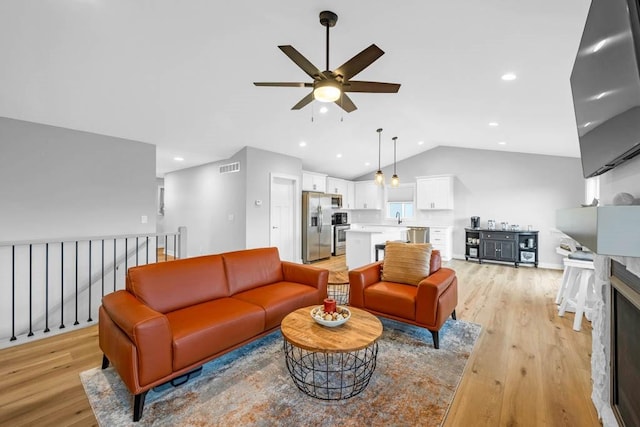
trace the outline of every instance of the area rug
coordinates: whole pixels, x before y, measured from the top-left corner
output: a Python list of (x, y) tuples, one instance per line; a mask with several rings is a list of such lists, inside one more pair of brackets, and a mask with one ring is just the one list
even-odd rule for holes
[(338, 426), (437, 426), (441, 424), (451, 403), (468, 359), (481, 330), (479, 325), (459, 320), (449, 320), (440, 331), (440, 350), (433, 349), (431, 334), (423, 329), (393, 321), (383, 320), (384, 331), (379, 343), (377, 366), (368, 386), (361, 394), (343, 401), (325, 401), (306, 396), (294, 384), (285, 365), (281, 333), (276, 332), (206, 364), (201, 375), (178, 387), (148, 393), (142, 418), (137, 424), (132, 422), (132, 398), (112, 367), (102, 371), (99, 367), (81, 373), (80, 378), (100, 426), (277, 426), (281, 425)]

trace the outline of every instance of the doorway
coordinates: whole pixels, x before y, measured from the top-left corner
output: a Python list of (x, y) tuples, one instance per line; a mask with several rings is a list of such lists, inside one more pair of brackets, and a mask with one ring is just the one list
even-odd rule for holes
[(299, 238), (300, 222), (300, 197), (299, 180), (297, 176), (280, 174), (271, 174), (270, 201), (270, 245), (278, 248), (282, 260), (294, 262), (300, 262)]

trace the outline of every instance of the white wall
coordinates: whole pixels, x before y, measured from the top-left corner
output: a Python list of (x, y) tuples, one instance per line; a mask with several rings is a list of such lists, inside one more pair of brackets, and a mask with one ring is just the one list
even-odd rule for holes
[[(580, 159), (574, 158), (450, 147), (438, 147), (397, 163), (397, 171), (402, 182), (414, 182), (417, 176), (451, 174), (455, 176), (454, 187), (454, 211), (419, 211), (416, 223), (424, 225), (453, 225), (453, 252), (455, 257), (464, 258), (464, 228), (470, 226), (470, 216), (481, 216), (481, 226), (485, 228), (488, 219), (520, 225), (522, 229), (531, 224), (539, 233), (539, 259), (542, 266), (557, 267), (562, 266), (561, 257), (554, 252), (560, 236), (555, 231), (555, 213), (557, 209), (579, 206), (584, 196), (584, 180), (582, 176)], [(362, 218), (370, 222), (374, 214), (354, 211), (351, 221), (356, 222)], [(391, 176), (392, 168), (384, 168), (385, 176)], [(378, 214), (378, 220), (382, 219), (383, 212)], [(360, 179), (371, 179), (371, 174)]]
[[(246, 230), (246, 248), (268, 247), (270, 243), (270, 185), (271, 181), (270, 174), (274, 173), (297, 176), (301, 179), (302, 163), (301, 159), (250, 147), (247, 147), (247, 181), (246, 204), (247, 225)], [(257, 200), (262, 201), (260, 205), (255, 204)], [(301, 212), (299, 205), (296, 212)]]
[(623, 192), (632, 194), (636, 199), (640, 198), (640, 156), (630, 160), (600, 176), (600, 189), (601, 205), (607, 205), (612, 204), (613, 197), (618, 193)]
[[(230, 159), (165, 174), (165, 228), (176, 229), (180, 226), (186, 226), (188, 238), (187, 256), (193, 256), (230, 251), (244, 248), (245, 242), (246, 154), (242, 151)], [(240, 161), (240, 172), (223, 174), (219, 172), (220, 165)]]
[[(143, 143), (0, 117), (0, 242), (89, 237), (111, 235), (154, 233), (156, 224), (155, 146)], [(32, 263), (29, 246), (16, 245), (14, 264), (11, 246), (0, 246), (0, 346), (11, 336), (13, 299), (17, 314), (15, 322), (17, 336), (29, 330), (29, 306), (33, 307), (33, 328), (37, 335), (43, 330), (45, 310), (50, 309), (52, 330), (56, 330), (60, 320), (59, 305), (65, 300), (64, 323), (72, 326), (74, 319), (74, 286), (79, 288), (78, 304), (81, 322), (88, 317), (88, 284), (99, 275), (101, 247), (99, 242), (93, 242), (92, 275), (88, 270), (88, 242), (79, 242), (79, 267), (74, 269), (74, 246), (66, 243), (63, 256), (59, 245), (51, 245), (48, 252), (49, 268), (45, 271), (45, 246), (34, 244)], [(114, 273), (109, 271), (113, 251), (110, 240), (106, 246), (106, 283), (110, 289)], [(101, 296), (100, 291), (102, 283), (94, 282), (91, 307), (94, 321)], [(124, 282), (123, 268), (118, 271), (119, 283)], [(147, 215), (147, 224), (141, 223), (141, 215)], [(120, 242), (118, 257), (123, 254), (124, 248)]]
[[(302, 163), (300, 159), (249, 147), (245, 147), (230, 159), (170, 173), (165, 176), (165, 226), (171, 229), (186, 225), (188, 232), (188, 256), (267, 246), (270, 242), (269, 202), (270, 198), (270, 172), (292, 175), (301, 177)], [(219, 174), (219, 165), (240, 161), (240, 172), (225, 174)], [(259, 206), (255, 204), (256, 199), (262, 202)]]
[[(138, 142), (0, 117), (0, 241), (155, 232), (156, 217), (155, 146)], [(141, 215), (147, 215), (147, 224), (141, 223)]]

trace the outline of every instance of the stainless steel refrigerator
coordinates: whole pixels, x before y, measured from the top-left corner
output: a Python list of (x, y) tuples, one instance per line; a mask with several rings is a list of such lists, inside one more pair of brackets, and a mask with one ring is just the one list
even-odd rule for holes
[(302, 205), (302, 213), (303, 217), (302, 226), (302, 257), (304, 263), (308, 263), (322, 259), (329, 258), (331, 254), (331, 197), (323, 193), (309, 192), (303, 192)]

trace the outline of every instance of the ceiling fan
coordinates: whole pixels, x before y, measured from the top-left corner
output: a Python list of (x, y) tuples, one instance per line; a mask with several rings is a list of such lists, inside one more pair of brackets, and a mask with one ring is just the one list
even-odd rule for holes
[(335, 26), (338, 18), (336, 14), (330, 11), (322, 11), (320, 15), (320, 24), (326, 27), (326, 71), (321, 71), (294, 48), (289, 45), (278, 46), (288, 57), (313, 79), (313, 83), (283, 82), (253, 82), (257, 86), (296, 87), (313, 88), (313, 91), (299, 101), (291, 110), (299, 110), (314, 100), (325, 102), (334, 102), (348, 113), (358, 109), (345, 92), (397, 93), (401, 84), (350, 80), (385, 53), (374, 43), (356, 55), (341, 66), (332, 71), (329, 68), (329, 28)]

